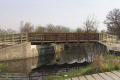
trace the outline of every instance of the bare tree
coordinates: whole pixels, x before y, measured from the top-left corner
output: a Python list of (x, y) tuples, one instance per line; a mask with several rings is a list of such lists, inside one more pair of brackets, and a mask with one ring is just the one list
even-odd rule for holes
[(0, 35), (4, 35), (7, 34), (6, 30), (1, 28), (0, 31)]
[(97, 32), (97, 24), (96, 20), (92, 17), (88, 17), (84, 23), (83, 22), (83, 27), (86, 33), (87, 32)]
[[(120, 9), (115, 9), (117, 8), (114, 9), (107, 14), (106, 18), (105, 23), (107, 26), (107, 32), (111, 34), (120, 35)], [(119, 37), (120, 37), (120, 36), (119, 35)]]
[(70, 28), (64, 26), (58, 25), (54, 28), (56, 28), (56, 32), (70, 32)]
[(101, 33), (106, 33), (106, 31), (105, 30), (101, 30)]
[(46, 28), (42, 26), (37, 26), (37, 29), (36, 27), (35, 32), (46, 32)]
[(6, 33), (9, 34), (13, 34), (18, 33), (14, 30), (9, 28), (9, 29), (6, 30)]
[(48, 24), (46, 28), (46, 31), (49, 32), (55, 32), (55, 26), (52, 24)]
[(27, 22), (24, 24), (22, 23), (21, 27), (20, 25), (20, 32), (23, 33), (27, 32), (27, 33), (35, 31), (34, 30), (34, 26), (30, 24), (32, 23)]
[(70, 29), (67, 27), (66, 27), (59, 25), (55, 26), (51, 24), (49, 24), (48, 26), (47, 24), (46, 31), (49, 32), (70, 32)]
[(77, 28), (76, 31), (77, 32), (83, 32), (85, 31), (81, 28)]
[(15, 30), (11, 29), (10, 28), (6, 30), (7, 29), (0, 28), (0, 35), (4, 35), (11, 34), (15, 34), (17, 32)]

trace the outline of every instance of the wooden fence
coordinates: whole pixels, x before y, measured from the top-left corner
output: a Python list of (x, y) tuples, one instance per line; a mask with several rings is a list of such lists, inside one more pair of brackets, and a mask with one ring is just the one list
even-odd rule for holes
[(0, 35), (0, 44), (6, 44), (11, 45), (18, 44), (23, 42), (28, 41), (28, 34), (26, 33), (21, 33), (23, 34), (18, 34), (4, 35)]
[(29, 33), (29, 41), (68, 41), (73, 40), (71, 41), (76, 40), (99, 40), (99, 34), (97, 33)]
[(113, 35), (108, 34), (96, 33), (22, 33), (20, 34), (3, 35), (0, 35), (0, 44), (11, 44), (9, 45), (17, 44), (28, 41), (30, 42), (34, 41), (38, 41), (42, 42), (43, 41), (47, 42), (51, 41), (54, 42), (58, 41), (60, 42), (65, 41), (63, 42), (72, 41), (84, 41), (88, 40), (86, 41), (91, 40), (98, 41), (102, 41), (107, 42), (105, 41), (113, 42), (117, 41), (117, 37)]

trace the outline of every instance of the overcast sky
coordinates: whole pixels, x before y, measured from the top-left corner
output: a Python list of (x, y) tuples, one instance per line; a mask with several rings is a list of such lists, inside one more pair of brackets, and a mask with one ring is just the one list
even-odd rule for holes
[(99, 29), (105, 29), (105, 25), (103, 25), (103, 22), (105, 19), (106, 14), (111, 10), (115, 8), (120, 8), (120, 0), (0, 0), (0, 27), (8, 28), (12, 28), (13, 29), (18, 30), (20, 25), (20, 21), (30, 22), (36, 26), (38, 25), (42, 25), (44, 26), (48, 24), (61, 25), (67, 26), (74, 29), (74, 28), (81, 27), (83, 22), (86, 20), (87, 16), (95, 16), (99, 24)]

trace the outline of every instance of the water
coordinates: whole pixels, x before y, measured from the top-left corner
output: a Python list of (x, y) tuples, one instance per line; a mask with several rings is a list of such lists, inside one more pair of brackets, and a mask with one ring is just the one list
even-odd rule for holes
[(75, 63), (71, 64), (62, 64), (46, 65), (41, 65), (40, 67), (40, 63), (38, 67), (38, 57), (36, 57), (34, 58), (25, 59), (21, 60), (7, 61), (1, 62), (4, 66), (1, 68), (0, 79), (1, 80), (1, 78), (6, 78), (6, 76), (7, 74), (10, 80), (11, 77), (11, 80), (15, 79), (16, 80), (30, 80), (28, 79), (37, 80), (38, 78), (41, 79), (46, 78), (50, 76), (61, 76), (60, 73), (62, 72), (67, 73), (74, 72), (78, 70), (83, 68), (86, 64), (82, 65), (82, 64)]
[(4, 65), (0, 68), (1, 71), (0, 76), (0, 80), (2, 80), (8, 78), (10, 79), (8, 80), (36, 80), (46, 78), (50, 76), (62, 76), (59, 74), (63, 72), (66, 73), (74, 72), (81, 69), (82, 69), (86, 66), (86, 62), (90, 62), (91, 61), (91, 57), (93, 57), (90, 55), (93, 55), (91, 50), (89, 50), (90, 49), (89, 47), (88, 51), (87, 53), (85, 49), (83, 46), (79, 46), (79, 43), (77, 46), (76, 44), (73, 46), (65, 46), (65, 48), (60, 54), (59, 60), (55, 58), (55, 53), (53, 47), (48, 47), (50, 48), (44, 49), (44, 48), (40, 50), (40, 53), (43, 53), (41, 54), (37, 57), (31, 58), (20, 60), (15, 60), (0, 62), (0, 63)]

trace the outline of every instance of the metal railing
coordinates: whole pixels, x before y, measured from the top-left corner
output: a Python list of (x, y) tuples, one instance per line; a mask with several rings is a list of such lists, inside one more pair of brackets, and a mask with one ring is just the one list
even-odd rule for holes
[(64, 42), (71, 41), (87, 41), (85, 40), (89, 41), (87, 40), (91, 41), (89, 40), (97, 41), (112, 42), (118, 41), (117, 40), (117, 36), (103, 33), (19, 33), (21, 34), (16, 34), (4, 35), (0, 35), (0, 44), (8, 44), (12, 45), (13, 44), (17, 44), (25, 42), (40, 41), (40, 42), (44, 41), (48, 42), (51, 41), (55, 42), (60, 41), (58, 42), (66, 41)]

